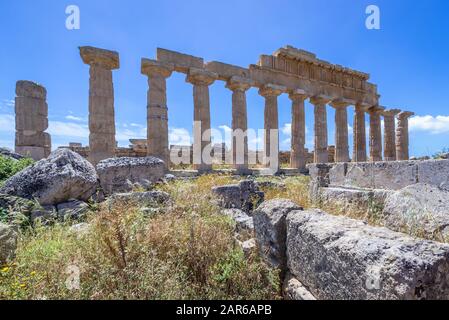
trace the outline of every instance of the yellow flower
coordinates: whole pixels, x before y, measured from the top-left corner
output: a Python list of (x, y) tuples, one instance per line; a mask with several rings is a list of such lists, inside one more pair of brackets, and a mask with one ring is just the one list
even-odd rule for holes
[(36, 275), (36, 271), (32, 271), (30, 274), (31, 276), (35, 276)]
[(26, 284), (20, 284), (20, 288), (25, 288), (26, 286)]
[(2, 274), (3, 273), (7, 273), (10, 269), (9, 267), (3, 267), (5, 268), (1, 269)]

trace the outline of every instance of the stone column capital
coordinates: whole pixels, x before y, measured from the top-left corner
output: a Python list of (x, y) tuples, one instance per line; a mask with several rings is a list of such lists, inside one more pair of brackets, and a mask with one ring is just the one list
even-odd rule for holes
[(244, 92), (250, 89), (253, 85), (254, 84), (252, 80), (245, 78), (237, 76), (232, 76), (229, 80), (226, 85), (226, 88), (230, 89), (232, 91), (240, 91)]
[(380, 115), (385, 109), (384, 107), (378, 106), (373, 106), (369, 108), (368, 111), (371, 114), (376, 114), (376, 113)]
[(171, 76), (171, 75), (174, 70), (174, 65), (170, 63), (161, 62), (144, 58), (142, 58), (141, 65), (141, 73), (150, 77), (154, 75), (159, 75), (163, 77), (163, 78), (167, 78)]
[(383, 110), (381, 113), (382, 116), (387, 117), (389, 116), (394, 117), (400, 113), (402, 111), (398, 109), (386, 109), (387, 110)]
[(398, 114), (398, 119), (404, 120), (410, 117), (416, 115), (414, 114), (416, 113), (407, 111), (403, 111)]
[(355, 105), (355, 109), (361, 111), (366, 112), (373, 106), (366, 103), (362, 102), (357, 102)]
[(289, 98), (293, 101), (299, 101), (303, 102), (304, 101), (309, 97), (305, 91), (301, 89), (297, 89), (289, 92)]
[(310, 97), (310, 102), (314, 105), (325, 105), (332, 101), (332, 98), (328, 96), (322, 95), (318, 95), (311, 98)]
[(81, 57), (84, 63), (92, 66), (96, 66), (100, 67), (104, 69), (111, 70), (118, 69), (120, 66), (119, 59), (119, 55), (117, 52), (88, 46), (83, 47), (79, 47)]
[(355, 101), (350, 100), (346, 99), (335, 99), (330, 102), (330, 106), (336, 109), (342, 108), (346, 108), (351, 105), (355, 105)]
[(218, 78), (218, 74), (208, 71), (204, 69), (196, 68), (190, 68), (187, 75), (186, 82), (190, 83), (194, 85), (201, 85), (208, 86), (214, 83)]
[(260, 88), (259, 93), (262, 96), (266, 98), (269, 97), (276, 97), (287, 91), (287, 88), (285, 87), (272, 84), (267, 84)]

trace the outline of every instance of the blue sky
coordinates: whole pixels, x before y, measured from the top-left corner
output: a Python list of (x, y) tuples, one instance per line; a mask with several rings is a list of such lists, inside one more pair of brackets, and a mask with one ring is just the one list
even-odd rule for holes
[[(0, 146), (14, 147), (14, 109), (15, 81), (20, 80), (33, 80), (44, 85), (48, 92), (50, 130), (55, 147), (74, 141), (88, 143), (87, 117), (88, 113), (88, 66), (84, 65), (79, 57), (78, 46), (89, 45), (119, 51), (122, 68), (114, 72), (116, 107), (117, 139), (120, 145), (127, 145), (130, 138), (145, 137), (146, 101), (147, 81), (140, 73), (140, 61), (141, 57), (154, 58), (157, 46), (202, 57), (207, 61), (215, 60), (247, 67), (257, 61), (260, 54), (269, 54), (288, 44), (316, 53), (319, 58), (372, 74), (370, 82), (378, 83), (382, 105), (416, 112), (417, 116), (411, 120), (411, 154), (418, 156), (435, 152), (449, 146), (449, 115), (447, 95), (449, 91), (449, 2), (444, 0), (409, 1), (395, 0), (310, 0), (270, 1), (262, 0), (216, 1), (86, 0), (2, 0), (0, 4), (0, 124)], [(186, 83), (184, 74), (174, 74), (168, 81), (169, 122), (171, 143), (186, 143), (186, 135), (191, 129), (193, 118), (193, 102), (191, 85)], [(231, 125), (231, 93), (221, 81), (210, 87), (212, 126), (218, 128)], [(256, 129), (263, 128), (263, 100), (253, 88), (248, 93), (249, 127)], [(290, 100), (284, 94), (279, 101), (282, 148), (289, 149)], [(365, 28), (366, 8), (370, 4), (378, 5), (381, 15), (381, 30), (369, 30)], [(67, 5), (78, 5), (81, 13), (81, 29), (68, 31), (65, 27)], [(307, 103), (308, 147), (312, 148), (313, 108)], [(328, 108), (330, 144), (334, 142), (333, 109)], [(352, 126), (352, 109), (349, 122)]]

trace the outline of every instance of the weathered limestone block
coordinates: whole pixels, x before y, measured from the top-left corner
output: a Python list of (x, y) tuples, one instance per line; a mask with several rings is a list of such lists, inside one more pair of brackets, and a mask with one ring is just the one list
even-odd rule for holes
[(192, 68), (202, 69), (204, 66), (204, 59), (188, 55), (177, 52), (159, 48), (157, 48), (157, 60), (161, 62), (166, 62), (174, 65), (175, 71), (186, 73), (188, 73), (189, 69)]
[(438, 186), (418, 183), (407, 187), (389, 195), (386, 200), (383, 213), (386, 224), (392, 230), (405, 232), (417, 236), (423, 236), (440, 240), (449, 240), (449, 191), (440, 189)]
[(48, 156), (51, 150), (51, 139), (49, 134), (44, 131), (48, 129), (48, 106), (46, 102), (46, 89), (40, 85), (30, 81), (18, 81), (16, 85), (15, 114), (16, 114), (15, 121), (16, 133), (15, 146), (16, 152), (24, 156), (30, 156), (35, 160), (39, 160)]
[(94, 194), (98, 186), (97, 182), (98, 178), (94, 167), (87, 161), (78, 154), (67, 149), (59, 149), (55, 151), (46, 159), (41, 160), (7, 180), (2, 188), (0, 188), (0, 193), (16, 196), (32, 200), (33, 199), (37, 200), (41, 205), (51, 205), (66, 202), (71, 199), (86, 201)]
[(328, 187), (326, 188), (321, 188), (317, 191), (318, 195), (314, 195), (314, 201), (319, 201), (319, 203), (325, 206), (332, 207), (343, 211), (362, 212), (362, 211), (366, 212), (366, 218), (370, 218), (372, 217), (377, 219), (381, 212), (384, 205), (385, 201), (389, 194), (390, 194), (394, 191), (378, 189), (365, 190), (361, 189), (353, 189), (337, 187)]
[(286, 217), (291, 211), (303, 209), (290, 200), (280, 199), (273, 200), (267, 201), (261, 204), (254, 213), (254, 223), (257, 241), (261, 256), (271, 267), (279, 269), (283, 274), (286, 270), (287, 263), (286, 248)]
[(380, 162), (376, 163), (349, 163), (344, 185), (348, 187), (397, 190), (417, 182), (417, 169), (414, 162)]
[(141, 207), (149, 207), (163, 205), (168, 205), (172, 199), (168, 193), (160, 191), (149, 191), (147, 192), (139, 192), (121, 193), (117, 193), (113, 195), (109, 198), (112, 203), (131, 203), (137, 205)]
[(392, 300), (449, 299), (449, 283), (447, 275), (449, 271), (449, 245), (435, 242), (420, 240), (383, 228), (369, 226), (360, 221), (332, 215), (317, 210), (291, 212), (287, 218), (287, 244), (288, 266), (291, 273), (308, 288), (317, 299), (324, 300), (332, 299), (353, 300), (372, 300), (383, 299)]
[(294, 277), (291, 273), (287, 273), (284, 281), (283, 288), (283, 295), (285, 300), (304, 301), (313, 301), (317, 299), (305, 288), (303, 284)]
[(85, 202), (77, 200), (70, 200), (70, 201), (63, 203), (57, 205), (56, 208), (58, 216), (59, 219), (63, 221), (68, 220), (78, 220), (84, 218), (89, 211), (89, 205)]
[(448, 183), (449, 179), (449, 160), (429, 160), (425, 161), (420, 161), (416, 163), (417, 167), (417, 172), (418, 176), (417, 181), (421, 183), (425, 183), (440, 186), (440, 185)]
[(165, 173), (165, 165), (163, 161), (155, 157), (133, 158), (124, 157), (122, 158), (114, 158), (103, 160), (97, 165), (97, 170), (101, 187), (106, 195), (110, 195), (117, 193), (129, 192), (133, 190), (134, 184), (138, 184), (143, 187), (148, 186), (164, 177)]
[(116, 148), (115, 131), (114, 88), (113, 83), (112, 70), (120, 68), (119, 55), (117, 52), (91, 47), (80, 47), (80, 54), (84, 63), (90, 65), (89, 104), (89, 131), (90, 129), (89, 144), (90, 149), (89, 156), (89, 161), (95, 165), (101, 160), (114, 157)]
[(330, 186), (341, 186), (345, 185), (346, 175), (348, 171), (348, 163), (335, 163), (329, 171), (329, 182)]
[(222, 215), (223, 214), (228, 217), (235, 221), (236, 225), (236, 232), (239, 233), (245, 231), (250, 231), (250, 232), (254, 230), (254, 225), (253, 218), (247, 214), (247, 213), (242, 210), (238, 209), (226, 209), (222, 211)]
[(230, 79), (234, 77), (249, 79), (251, 75), (249, 70), (245, 68), (216, 61), (206, 62), (205, 66), (206, 70), (213, 72), (219, 75), (219, 79), (224, 81), (228, 81)]
[(258, 185), (254, 181), (250, 180), (243, 180), (239, 184), (214, 187), (212, 190), (213, 194), (218, 197), (218, 205), (223, 208), (228, 209), (241, 209), (247, 213), (251, 213), (256, 207), (264, 201), (264, 193), (260, 191)]
[(57, 207), (53, 205), (40, 205), (42, 206), (37, 206), (33, 209), (31, 213), (30, 220), (33, 224), (37, 224), (38, 222), (43, 225), (50, 225), (54, 223), (54, 222), (58, 220), (58, 216)]
[(15, 256), (15, 252), (17, 248), (17, 244), (18, 236), (17, 232), (15, 232), (11, 226), (4, 224), (0, 222), (0, 266), (6, 263), (11, 261)]

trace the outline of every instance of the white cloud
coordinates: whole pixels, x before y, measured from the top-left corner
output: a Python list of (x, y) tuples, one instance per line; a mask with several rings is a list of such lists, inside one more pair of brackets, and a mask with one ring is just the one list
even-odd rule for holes
[(75, 121), (83, 122), (86, 121), (84, 118), (75, 116), (73, 115), (67, 115), (65, 118), (66, 120)]
[(224, 131), (230, 133), (228, 132), (232, 132), (232, 128), (228, 127), (230, 126), (224, 125), (222, 125), (218, 127), (220, 129)]
[(292, 124), (290, 123), (286, 123), (288, 124), (283, 124), (285, 125), (281, 128), (281, 132), (285, 135), (288, 136), (291, 136), (292, 132)]
[(417, 116), (410, 118), (409, 123), (409, 131), (422, 131), (427, 132), (433, 134), (440, 134), (449, 132), (449, 116), (445, 116), (439, 115), (435, 117), (433, 116), (428, 115), (424, 116)]
[(0, 114), (0, 131), (3, 132), (15, 132), (15, 118), (13, 115), (5, 114)]
[(188, 130), (183, 128), (169, 128), (169, 141), (170, 145), (179, 145), (190, 146), (192, 143), (190, 134)]
[(47, 131), (53, 136), (60, 137), (83, 138), (87, 138), (89, 135), (89, 130), (87, 125), (83, 124), (73, 123), (69, 122), (53, 121), (49, 121), (49, 127)]

